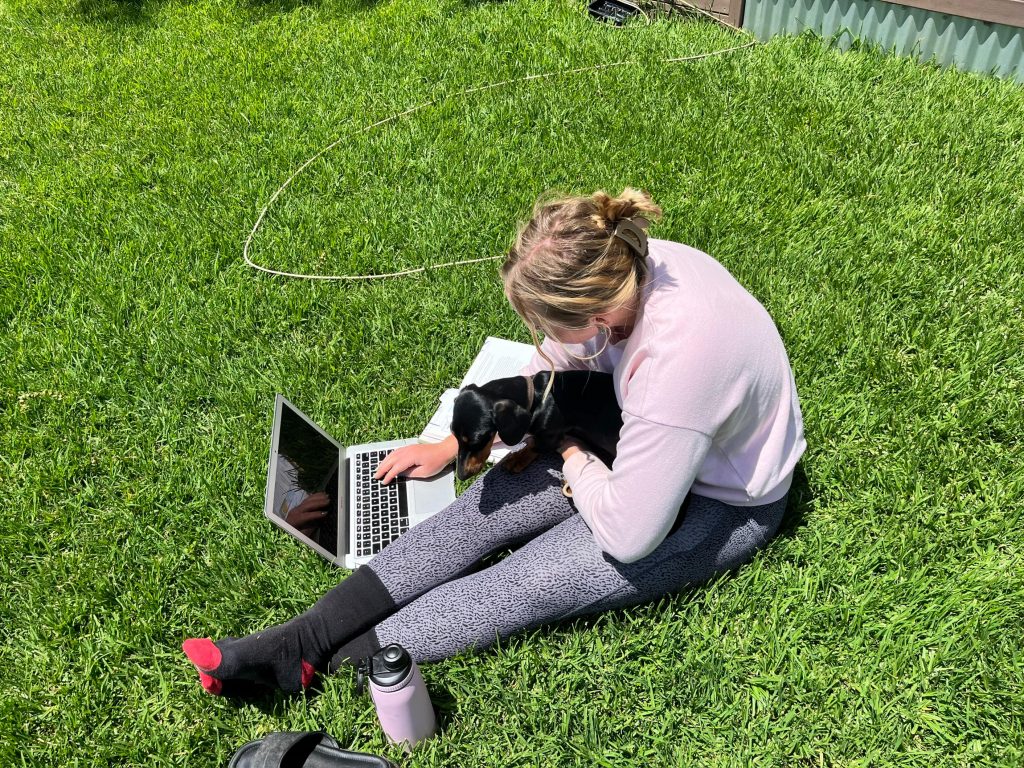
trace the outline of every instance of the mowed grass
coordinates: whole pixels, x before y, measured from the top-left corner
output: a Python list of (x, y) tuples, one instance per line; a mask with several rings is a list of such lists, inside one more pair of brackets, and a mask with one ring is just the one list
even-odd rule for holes
[[(1024, 761), (1024, 472), (1023, 468), (1024, 93), (1018, 85), (934, 68), (860, 49), (842, 55), (809, 39), (783, 40), (716, 59), (664, 66), (659, 59), (731, 47), (744, 38), (700, 20), (612, 30), (588, 22), (578, 2), (167, 0), (4, 1), (0, 6), (0, 569), (0, 764), (23, 766), (221, 766), (241, 743), (274, 730), (326, 729), (348, 747), (385, 754), (407, 766), (657, 765), (1010, 766)], [(529, 340), (501, 293), (496, 261), (378, 283), (315, 283), (269, 277), (243, 265), (240, 247), (259, 209), (295, 166), (337, 137), (419, 103), (499, 80), (628, 58), (636, 64), (450, 98), (407, 119), (349, 140), (299, 178), (254, 240), (254, 259), (284, 270), (372, 273), (503, 253), (535, 197), (547, 190), (647, 188), (667, 211), (653, 234), (693, 244), (717, 257), (769, 308), (786, 340), (802, 399), (808, 444), (783, 535), (737, 574), (652, 605), (532, 632), (487, 651), (424, 667), (424, 674), (443, 716), (444, 734), (408, 759), (385, 744), (370, 703), (347, 675), (325, 680), (320, 695), (239, 704), (206, 696), (178, 647), (186, 636), (243, 634), (291, 617), (344, 576), (270, 526), (261, 514), (273, 396), (282, 391), (344, 442), (418, 434), (444, 388), (454, 386), (487, 335)]]

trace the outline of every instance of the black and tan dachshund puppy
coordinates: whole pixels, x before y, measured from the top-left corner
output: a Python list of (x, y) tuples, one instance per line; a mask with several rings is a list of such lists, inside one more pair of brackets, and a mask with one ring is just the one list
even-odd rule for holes
[(542, 452), (557, 451), (565, 437), (577, 438), (610, 467), (615, 455), (622, 418), (615, 396), (611, 374), (588, 371), (557, 371), (550, 395), (543, 400), (543, 393), (552, 374), (547, 370), (529, 377), (519, 376), (493, 380), (481, 386), (469, 385), (462, 390), (455, 400), (451, 429), (458, 442), (457, 477), (462, 481), (478, 473), (488, 458), (495, 434), (508, 446), (515, 446), (528, 434), (531, 439), (524, 448), (508, 456), (501, 465), (510, 471), (519, 473)]

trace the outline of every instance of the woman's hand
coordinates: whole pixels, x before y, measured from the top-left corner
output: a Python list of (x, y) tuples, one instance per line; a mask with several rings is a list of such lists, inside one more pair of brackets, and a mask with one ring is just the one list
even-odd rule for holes
[(588, 450), (587, 446), (582, 442), (574, 438), (569, 437), (564, 438), (559, 450), (564, 460), (568, 460), (573, 455), (579, 452)]
[(412, 478), (425, 478), (434, 476), (446, 468), (457, 455), (457, 443), (452, 435), (440, 444), (417, 444), (405, 446), (395, 449), (382, 460), (375, 474), (375, 478), (386, 484), (390, 483), (394, 478), (400, 475)]

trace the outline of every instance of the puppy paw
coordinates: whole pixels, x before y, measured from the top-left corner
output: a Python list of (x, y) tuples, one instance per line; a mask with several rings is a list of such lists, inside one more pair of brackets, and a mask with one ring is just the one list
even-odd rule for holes
[(524, 448), (510, 454), (505, 457), (499, 464), (507, 471), (514, 474), (518, 474), (524, 471), (537, 458), (537, 454), (528, 448)]

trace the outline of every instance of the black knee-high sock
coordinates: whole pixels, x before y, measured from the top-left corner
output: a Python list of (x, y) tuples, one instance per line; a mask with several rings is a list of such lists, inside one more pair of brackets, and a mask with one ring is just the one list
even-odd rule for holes
[(219, 663), (211, 668), (207, 659), (216, 654), (193, 645), (184, 649), (199, 670), (218, 680), (247, 680), (278, 687), (287, 692), (296, 692), (304, 688), (302, 661), (319, 670), (325, 670), (333, 652), (349, 640), (364, 632), (377, 622), (394, 612), (396, 606), (391, 596), (380, 580), (368, 566), (363, 566), (325, 595), (310, 609), (285, 623), (242, 638), (226, 638), (213, 644), (219, 652)]
[(344, 667), (358, 667), (361, 661), (377, 653), (382, 647), (374, 629), (370, 629), (352, 639), (336, 650), (328, 666), (329, 671), (333, 673)]

